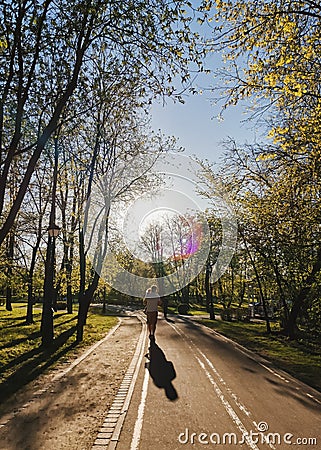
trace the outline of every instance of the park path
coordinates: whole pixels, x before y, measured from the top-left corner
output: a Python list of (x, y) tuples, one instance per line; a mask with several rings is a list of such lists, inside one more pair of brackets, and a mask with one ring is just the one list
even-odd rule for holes
[[(17, 397), (13, 409), (0, 418), (0, 450), (152, 450), (165, 450), (217, 448), (222, 449), (319, 449), (321, 444), (321, 394), (273, 367), (269, 363), (224, 337), (190, 320), (176, 317), (167, 322), (161, 317), (157, 325), (156, 344), (150, 345), (146, 332), (144, 314), (122, 317), (120, 326), (75, 366), (44, 377)], [(271, 432), (269, 444), (261, 442)], [(299, 438), (303, 444), (295, 443)]]
[[(321, 394), (273, 367), (271, 364), (228, 339), (190, 320), (175, 318), (173, 322), (158, 321), (156, 345), (150, 345), (150, 359), (146, 358), (141, 367), (140, 373), (132, 399), (118, 442), (111, 442), (107, 448), (117, 448), (117, 450), (174, 450), (214, 448), (227, 449), (321, 449)], [(173, 369), (170, 361), (173, 365), (176, 375), (173, 379)]]

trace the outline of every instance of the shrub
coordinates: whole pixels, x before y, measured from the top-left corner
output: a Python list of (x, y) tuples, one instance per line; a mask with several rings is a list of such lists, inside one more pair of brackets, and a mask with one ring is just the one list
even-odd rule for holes
[(178, 312), (179, 314), (186, 315), (188, 313), (189, 309), (189, 305), (185, 303), (182, 303), (178, 305)]

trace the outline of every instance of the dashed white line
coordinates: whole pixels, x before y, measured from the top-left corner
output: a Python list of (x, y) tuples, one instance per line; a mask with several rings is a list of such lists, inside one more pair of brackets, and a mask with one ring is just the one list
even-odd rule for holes
[(224, 385), (226, 389), (229, 393), (240, 410), (245, 413), (248, 417), (252, 414), (238, 398), (236, 394), (232, 392), (232, 390), (228, 387), (226, 383), (212, 363), (201, 350), (196, 347), (213, 372), (216, 374), (220, 382)]
[(279, 374), (262, 363), (259, 363), (260, 365), (275, 376), (282, 380), (283, 381), (287, 383), (290, 383), (290, 381)]
[[(210, 368), (218, 378), (221, 383), (227, 390), (232, 397), (236, 404), (242, 412), (244, 412), (247, 416), (251, 415), (250, 411), (240, 402), (235, 394), (227, 387), (226, 383), (219, 373), (208, 358), (206, 356), (197, 346), (192, 340), (191, 338), (187, 338), (185, 334), (174, 325), (171, 324), (172, 328), (185, 340), (188, 346), (199, 364), (205, 373), (207, 377), (213, 386), (214, 391), (219, 399), (223, 405), (226, 411), (231, 418), (233, 422), (237, 427), (241, 431), (247, 445), (253, 450), (259, 450), (259, 448), (251, 438), (249, 433), (239, 417), (231, 405), (226, 399), (223, 394), (220, 388), (210, 373), (205, 366), (205, 365), (197, 355), (195, 350), (202, 356)], [(270, 443), (267, 444), (274, 450), (276, 448)]]
[(234, 423), (241, 432), (244, 437), (245, 435), (245, 440), (247, 444), (251, 449), (255, 450), (259, 450), (259, 447), (249, 438), (249, 433), (244, 425), (230, 404), (225, 398), (221, 390), (209, 372), (206, 368), (204, 363), (194, 354), (199, 364), (204, 371), (207, 377), (213, 386), (215, 392), (217, 396), (220, 400), (229, 416), (230, 416)]

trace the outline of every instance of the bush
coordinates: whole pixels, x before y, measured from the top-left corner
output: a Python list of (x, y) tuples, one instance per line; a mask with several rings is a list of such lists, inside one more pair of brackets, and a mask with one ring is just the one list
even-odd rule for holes
[(235, 320), (236, 321), (241, 321), (246, 322), (250, 321), (249, 311), (248, 308), (244, 308), (238, 307), (240, 308), (226, 308), (222, 310), (221, 315), (222, 320), (229, 321)]
[(221, 319), (225, 321), (231, 321), (232, 319), (232, 313), (231, 308), (226, 308), (222, 310), (221, 315)]
[(185, 303), (182, 303), (178, 305), (178, 312), (179, 314), (186, 315), (188, 313), (189, 309), (189, 305)]

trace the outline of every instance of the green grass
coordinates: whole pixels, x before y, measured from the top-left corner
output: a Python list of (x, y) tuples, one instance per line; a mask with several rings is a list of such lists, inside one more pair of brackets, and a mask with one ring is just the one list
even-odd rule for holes
[(6, 311), (4, 307), (0, 307), (0, 397), (3, 401), (26, 384), (34, 379), (39, 375), (54, 367), (58, 362), (62, 362), (81, 353), (84, 348), (103, 338), (106, 334), (117, 322), (117, 318), (102, 314), (101, 308), (90, 308), (87, 323), (84, 330), (84, 339), (80, 344), (76, 344), (76, 335), (77, 307), (74, 307), (74, 314), (68, 314), (63, 311), (58, 311), (54, 316), (55, 339), (51, 349), (42, 349), (41, 344), (40, 324), (41, 320), (41, 305), (36, 305), (34, 309), (34, 323), (30, 325), (25, 325), (26, 303), (14, 303), (12, 312)]
[(298, 341), (292, 341), (281, 335), (277, 324), (271, 323), (272, 331), (271, 335), (267, 335), (265, 323), (255, 323), (227, 322), (219, 320), (213, 321), (207, 319), (203, 319), (198, 321), (211, 328), (228, 337), (249, 349), (271, 361), (276, 366), (286, 371), (295, 377), (321, 391), (321, 344), (319, 340), (303, 333)]
[(191, 303), (190, 306), (189, 315), (197, 316), (200, 315), (208, 314), (206, 307), (198, 304)]
[[(205, 314), (209, 315), (209, 313), (207, 310), (205, 305), (202, 305), (198, 303), (192, 303), (192, 302), (188, 305), (190, 305), (190, 308), (188, 312), (188, 315), (196, 316)], [(214, 307), (215, 314), (220, 314), (220, 313), (223, 308), (224, 307), (220, 304), (215, 304)], [(173, 307), (173, 312), (177, 313), (177, 307)]]

